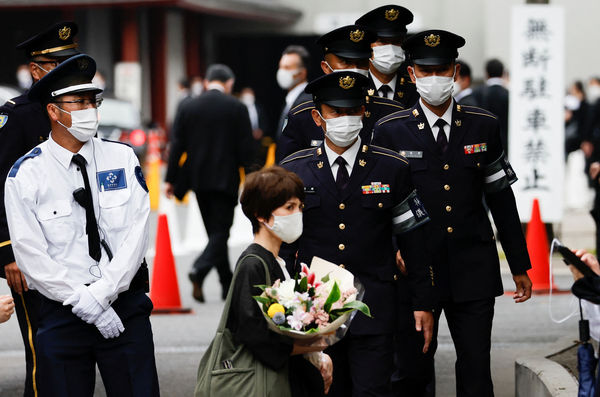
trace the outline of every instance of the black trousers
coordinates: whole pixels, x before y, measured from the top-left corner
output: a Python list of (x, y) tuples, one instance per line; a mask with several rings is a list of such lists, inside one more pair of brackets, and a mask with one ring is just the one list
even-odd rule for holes
[(391, 378), (393, 367), (393, 335), (356, 335), (348, 334), (342, 340), (325, 350), (333, 360), (333, 382), (328, 397), (392, 397)]
[(94, 325), (87, 324), (72, 313), (71, 306), (64, 306), (59, 302), (42, 297), (37, 337), (40, 381), (39, 387), (40, 397), (54, 396), (59, 397), (90, 397), (94, 395), (95, 380), (97, 363), (108, 397), (116, 397), (159, 396), (158, 376), (155, 363), (153, 337), (149, 318), (152, 308), (152, 303), (142, 289), (121, 293), (112, 306), (121, 319), (125, 329), (119, 337), (105, 340)]
[(237, 203), (237, 197), (226, 193), (218, 192), (196, 192), (196, 196), (208, 237), (208, 244), (202, 253), (195, 261), (193, 265), (192, 275), (201, 286), (203, 280), (214, 266), (217, 270), (220, 282), (223, 288), (224, 294), (228, 291), (232, 276), (228, 255), (228, 250), (227, 243), (229, 236), (230, 229), (233, 223), (234, 210)]
[(38, 327), (38, 315), (41, 296), (36, 290), (31, 290), (18, 294), (11, 288), (11, 292), (15, 305), (15, 310), (24, 345), (26, 364), (26, 373), (24, 391), (24, 397), (37, 396), (39, 380), (37, 360), (37, 352), (36, 335)]
[(419, 345), (422, 349), (422, 336), (407, 329), (403, 334), (406, 339), (398, 339), (396, 345), (396, 358), (397, 368), (394, 378), (394, 388), (396, 396), (424, 396), (431, 397), (435, 396), (435, 375), (433, 358), (437, 347), (437, 339), (439, 320), (442, 310), (446, 317), (455, 348), (457, 359), (455, 363), (456, 391), (456, 397), (494, 397), (490, 366), (491, 334), (494, 311), (495, 298), (484, 299), (465, 302), (446, 301), (441, 303), (440, 308), (435, 311), (434, 335), (428, 353), (424, 355), (420, 352)]

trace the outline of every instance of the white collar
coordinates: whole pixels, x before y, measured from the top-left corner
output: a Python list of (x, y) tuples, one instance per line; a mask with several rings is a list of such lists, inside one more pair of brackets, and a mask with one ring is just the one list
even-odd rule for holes
[(338, 156), (343, 157), (350, 169), (350, 174), (352, 170), (356, 157), (359, 151), (361, 144), (361, 140), (359, 136), (356, 141), (343, 153), (339, 155), (332, 150), (327, 144), (325, 139), (323, 143), (327, 157), (330, 167), (332, 167), (334, 163)]
[(224, 94), (225, 90), (222, 84), (213, 82), (209, 82), (211, 83), (208, 83), (206, 89), (209, 90), (217, 90)]
[[(76, 154), (63, 147), (56, 142), (53, 138), (51, 133), (48, 140), (48, 147), (50, 152), (58, 161), (62, 166), (68, 169), (72, 161), (73, 156)], [(93, 138), (84, 143), (84, 144), (77, 154), (81, 154), (85, 159), (87, 164), (89, 164), (93, 158)]]
[(290, 90), (286, 96), (286, 106), (290, 108), (296, 98), (302, 93), (307, 85), (307, 81), (303, 81), (303, 82), (299, 84)]
[(431, 129), (439, 118), (443, 119), (450, 127), (452, 118), (452, 110), (454, 106), (454, 99), (452, 98), (450, 105), (443, 115), (440, 117), (434, 113), (423, 103), (423, 99), (420, 97), (419, 101), (424, 114), (425, 114), (426, 118)]
[(494, 77), (492, 78), (488, 78), (486, 81), (486, 85), (488, 86), (497, 85), (504, 86), (504, 82), (505, 83), (503, 79), (499, 77)]
[[(376, 91), (379, 92), (379, 90), (384, 83), (381, 82), (374, 74), (369, 72), (374, 82)], [(397, 74), (395, 74), (393, 78), (385, 85), (388, 85), (391, 89), (393, 94), (395, 91), (396, 84), (397, 78)]]
[(459, 93), (453, 97), (458, 102), (462, 99), (469, 95), (471, 95), (473, 91), (471, 87), (468, 87), (463, 90), (459, 91)]

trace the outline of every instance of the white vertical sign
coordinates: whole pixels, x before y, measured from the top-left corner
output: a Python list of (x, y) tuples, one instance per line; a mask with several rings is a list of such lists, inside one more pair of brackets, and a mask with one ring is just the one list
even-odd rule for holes
[(142, 70), (140, 62), (120, 62), (115, 64), (115, 97), (119, 99), (130, 101), (135, 105), (137, 109), (141, 110), (142, 98)]
[(526, 222), (530, 218), (533, 198), (539, 199), (543, 222), (561, 222), (563, 210), (564, 144), (564, 13), (563, 7), (544, 5), (524, 5), (512, 7), (511, 33), (510, 103), (509, 114), (509, 153), (510, 161), (520, 180), (513, 186), (521, 219)]

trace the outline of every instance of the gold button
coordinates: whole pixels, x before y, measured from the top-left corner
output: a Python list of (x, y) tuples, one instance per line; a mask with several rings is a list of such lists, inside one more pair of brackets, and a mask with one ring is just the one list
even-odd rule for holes
[(452, 207), (448, 205), (448, 206), (445, 207), (445, 208), (447, 212), (451, 212), (452, 211)]
[(341, 203), (339, 205), (339, 209), (342, 210), (346, 209), (345, 208), (345, 204)]
[(339, 250), (343, 251), (345, 249), (345, 245), (343, 244), (339, 244), (339, 247), (338, 245)]
[(396, 274), (394, 274), (393, 278), (395, 281), (398, 280), (398, 275)]
[(480, 168), (481, 166), (481, 164), (479, 163), (477, 163), (477, 167)]
[(339, 223), (339, 228), (340, 230), (344, 230), (345, 228), (345, 224), (341, 223), (340, 225)]
[(447, 191), (451, 190), (450, 189), (450, 185), (446, 185), (448, 184), (444, 185), (444, 189)]
[(345, 265), (344, 264), (340, 264), (339, 267), (343, 269), (345, 269)]
[(445, 164), (443, 167), (444, 170), (448, 170), (450, 168), (449, 164)]
[(452, 233), (453, 232), (453, 228), (452, 227), (448, 227), (447, 230), (448, 233)]
[(378, 207), (381, 208), (383, 207), (383, 205), (380, 201), (380, 203), (378, 203)]

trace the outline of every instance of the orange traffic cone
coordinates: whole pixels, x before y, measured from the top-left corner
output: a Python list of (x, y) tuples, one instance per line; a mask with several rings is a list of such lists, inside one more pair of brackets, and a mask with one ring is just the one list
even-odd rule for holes
[(168, 313), (187, 313), (191, 312), (191, 308), (183, 308), (181, 304), (174, 258), (172, 251), (167, 219), (166, 214), (159, 214), (156, 242), (156, 247), (153, 270), (150, 297), (153, 303), (154, 307), (153, 313), (157, 314)]
[[(527, 272), (533, 284), (532, 288), (534, 292), (541, 293), (547, 293), (550, 289), (549, 256), (549, 247), (546, 230), (541, 218), (538, 199), (536, 197), (533, 202), (532, 213), (531, 218), (527, 226), (526, 239), (529, 256), (533, 267)], [(557, 289), (552, 281), (553, 291)]]

